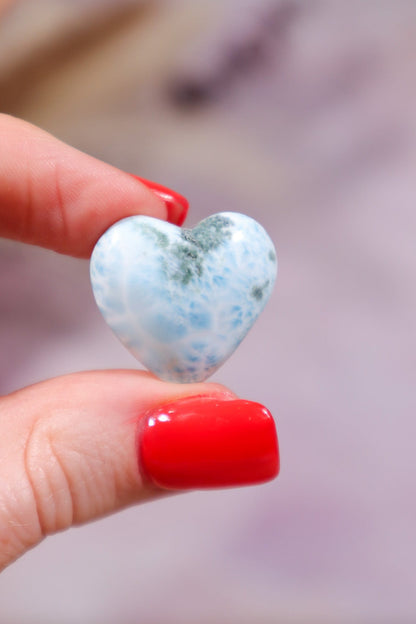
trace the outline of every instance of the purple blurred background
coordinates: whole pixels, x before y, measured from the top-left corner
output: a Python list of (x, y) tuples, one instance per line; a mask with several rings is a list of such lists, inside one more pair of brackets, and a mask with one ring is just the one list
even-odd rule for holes
[[(260, 487), (185, 495), (130, 509), (110, 518), (50, 538), (2, 573), (0, 585), (0, 624), (74, 623), (275, 624), (410, 622), (416, 621), (415, 374), (416, 80), (416, 2), (401, 0), (295, 2), (291, 0), (160, 1), (156, 2), (34, 0), (6, 5), (0, 23), (0, 110), (28, 119), (72, 144), (119, 167), (175, 188), (190, 198), (189, 226), (215, 211), (236, 210), (253, 216), (267, 228), (277, 247), (281, 269), (273, 298), (240, 349), (214, 377), (242, 396), (265, 403), (276, 417), (281, 449), (282, 472), (276, 481)], [(6, 392), (47, 377), (80, 369), (137, 366), (105, 325), (94, 304), (88, 277), (88, 263), (0, 240), (0, 330), (0, 391)]]

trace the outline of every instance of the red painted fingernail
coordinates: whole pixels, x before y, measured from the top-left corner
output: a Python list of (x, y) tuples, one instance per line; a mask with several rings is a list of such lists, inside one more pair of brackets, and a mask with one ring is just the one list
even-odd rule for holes
[(141, 182), (160, 197), (164, 201), (167, 208), (167, 220), (171, 223), (180, 226), (184, 223), (188, 212), (189, 204), (186, 198), (175, 191), (172, 190), (159, 184), (142, 178), (133, 174), (130, 174), (135, 178)]
[(139, 459), (143, 473), (158, 487), (170, 489), (195, 489), (249, 485), (264, 482), (274, 478), (279, 473), (279, 457), (277, 436), (274, 421), (269, 411), (263, 405), (243, 400), (222, 400), (211, 397), (192, 397), (167, 404), (146, 414), (142, 427), (139, 446)]

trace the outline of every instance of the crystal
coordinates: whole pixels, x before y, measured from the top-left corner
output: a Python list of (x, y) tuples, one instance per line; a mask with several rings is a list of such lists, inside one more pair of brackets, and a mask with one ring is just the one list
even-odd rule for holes
[(182, 383), (203, 381), (213, 374), (236, 349), (263, 309), (272, 291), (277, 273), (277, 257), (272, 241), (261, 225), (248, 216), (232, 212), (223, 212), (208, 217), (192, 229), (182, 228), (148, 216), (134, 216), (121, 220), (108, 229), (96, 244), (91, 259), (90, 270), (93, 292), (98, 306), (105, 320), (121, 341), (141, 363), (161, 379)]

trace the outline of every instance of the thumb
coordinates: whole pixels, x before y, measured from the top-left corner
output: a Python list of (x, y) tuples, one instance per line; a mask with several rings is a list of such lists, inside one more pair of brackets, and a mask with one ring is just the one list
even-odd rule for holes
[(228, 390), (216, 384), (167, 384), (144, 372), (130, 371), (102, 371), (70, 375), (34, 385), (0, 399), (0, 570), (47, 535), (96, 518), (131, 504), (163, 495), (166, 491), (260, 483), (276, 476), (279, 467), (276, 432), (271, 414), (260, 404), (239, 400)]

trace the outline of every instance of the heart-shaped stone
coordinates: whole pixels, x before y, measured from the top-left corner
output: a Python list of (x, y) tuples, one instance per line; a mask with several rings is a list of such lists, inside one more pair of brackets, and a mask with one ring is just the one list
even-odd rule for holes
[(183, 229), (160, 220), (145, 216), (133, 216), (118, 222), (105, 232), (95, 246), (91, 260), (91, 282), (96, 302), (107, 323), (132, 354), (157, 376), (165, 380), (180, 382), (193, 382), (205, 380), (233, 353), (264, 307), (272, 291), (277, 271), (277, 259), (273, 243), (263, 228), (253, 218), (237, 213), (225, 212), (208, 217), (193, 229)]

